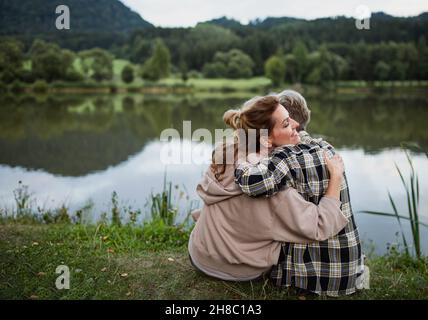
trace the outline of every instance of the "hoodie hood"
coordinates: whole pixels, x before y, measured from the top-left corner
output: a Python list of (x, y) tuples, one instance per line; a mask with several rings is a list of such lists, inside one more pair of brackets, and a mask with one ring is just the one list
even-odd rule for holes
[[(217, 179), (211, 169), (212, 168), (208, 168), (202, 181), (198, 185), (196, 190), (206, 205), (210, 205), (216, 203), (241, 195), (243, 193), (239, 187), (235, 182), (234, 172), (235, 168), (234, 164), (227, 164), (225, 167), (225, 171), (220, 180)], [(216, 148), (213, 155), (215, 163), (223, 163), (223, 144), (219, 144)], [(234, 155), (234, 143), (226, 143), (226, 155)]]
[(202, 181), (198, 185), (196, 190), (198, 194), (202, 199), (206, 205), (209, 205), (223, 201), (233, 197), (239, 196), (243, 194), (242, 190), (239, 187), (234, 180), (234, 165), (226, 165), (226, 169), (221, 180), (217, 180), (213, 172), (209, 168), (206, 172)]

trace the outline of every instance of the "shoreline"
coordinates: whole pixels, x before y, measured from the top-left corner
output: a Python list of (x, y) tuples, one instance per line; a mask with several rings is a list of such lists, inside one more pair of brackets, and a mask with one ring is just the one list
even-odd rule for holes
[(290, 88), (309, 94), (320, 94), (324, 92), (342, 94), (362, 94), (416, 91), (414, 92), (428, 93), (428, 81), (389, 81), (383, 82), (377, 81), (373, 82), (361, 81), (341, 81), (333, 83), (328, 83), (324, 86), (297, 83), (293, 84), (289, 83), (285, 83), (279, 87), (273, 87), (268, 79), (261, 77), (260, 78), (240, 79), (191, 79), (186, 82), (178, 79), (170, 78), (162, 80), (158, 83), (145, 83), (126, 85), (122, 83), (113, 82), (99, 83), (87, 82), (89, 83), (81, 82), (76, 83), (59, 81), (51, 83), (40, 81), (30, 84), (15, 82), (8, 85), (3, 84), (3, 93), (18, 94), (128, 94), (136, 93), (151, 94), (187, 94), (210, 93), (228, 93), (245, 92), (254, 93), (277, 92), (281, 91), (285, 88)]

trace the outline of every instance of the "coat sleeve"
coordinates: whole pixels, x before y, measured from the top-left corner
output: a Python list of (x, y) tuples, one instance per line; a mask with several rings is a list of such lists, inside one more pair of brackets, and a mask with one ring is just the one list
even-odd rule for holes
[(305, 243), (317, 241), (323, 241), (339, 233), (347, 224), (348, 220), (342, 212), (340, 208), (341, 202), (334, 198), (326, 196), (322, 197), (318, 205), (307, 201), (293, 188), (289, 187), (277, 194), (274, 198), (273, 215), (272, 234), (275, 241), (299, 243)]

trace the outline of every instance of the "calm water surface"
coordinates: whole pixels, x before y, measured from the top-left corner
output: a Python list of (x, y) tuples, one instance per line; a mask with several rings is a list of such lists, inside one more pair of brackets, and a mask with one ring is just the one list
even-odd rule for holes
[[(100, 95), (96, 96), (49, 96), (38, 98), (24, 96), (0, 99), (0, 208), (14, 210), (14, 192), (20, 180), (32, 193), (33, 205), (47, 209), (67, 205), (73, 212), (92, 202), (93, 206), (91, 220), (99, 219), (101, 213), (110, 209), (112, 192), (117, 191), (120, 205), (146, 211), (150, 194), (160, 192), (163, 187), (165, 172), (168, 181), (172, 181), (175, 201), (180, 207), (180, 219), (184, 218), (189, 208), (201, 206), (195, 188), (207, 166), (213, 145), (208, 142), (200, 142), (181, 139), (167, 144), (178, 156), (191, 155), (200, 162), (191, 164), (166, 164), (161, 162), (160, 155), (165, 151), (166, 143), (159, 141), (160, 132), (167, 128), (176, 128), (182, 137), (183, 121), (191, 121), (192, 131), (205, 127), (214, 134), (214, 129), (223, 128), (222, 115), (225, 110), (239, 106), (248, 96), (162, 96), (145, 96)], [(399, 147), (402, 141), (417, 143), (423, 150), (414, 149), (411, 154), (420, 182), (421, 197), (420, 210), (423, 220), (428, 222), (428, 157), (425, 153), (428, 149), (428, 103), (426, 97), (413, 94), (394, 96), (384, 94), (376, 96), (351, 96), (307, 97), (312, 113), (312, 120), (308, 129), (315, 136), (322, 136), (334, 145), (344, 158), (354, 212), (369, 210), (393, 212), (387, 196), (388, 189), (399, 204), (399, 210), (406, 214), (406, 197), (394, 164), (398, 165), (406, 176), (409, 170), (405, 154)], [(356, 218), (366, 250), (374, 248), (376, 253), (384, 253), (388, 243), (400, 243), (398, 221), (356, 212)], [(425, 253), (428, 253), (428, 230), (422, 228), (422, 241)], [(410, 242), (409, 225), (404, 224)]]

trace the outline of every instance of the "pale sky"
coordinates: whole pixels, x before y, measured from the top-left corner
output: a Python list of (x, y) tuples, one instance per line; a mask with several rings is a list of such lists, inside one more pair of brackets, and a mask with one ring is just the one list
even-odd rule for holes
[[(277, 17), (285, 16), (309, 19), (342, 15), (350, 17), (357, 17), (361, 12), (368, 11), (375, 12), (382, 11), (394, 16), (413, 16), (428, 11), (428, 0), (327, 0), (323, 1), (318, 0), (218, 0), (120, 0), (126, 5), (141, 15), (146, 20), (156, 26), (167, 27), (180, 27), (194, 26), (198, 23), (223, 16), (237, 20), (244, 24), (256, 18)], [(362, 10), (362, 5), (369, 9)]]

